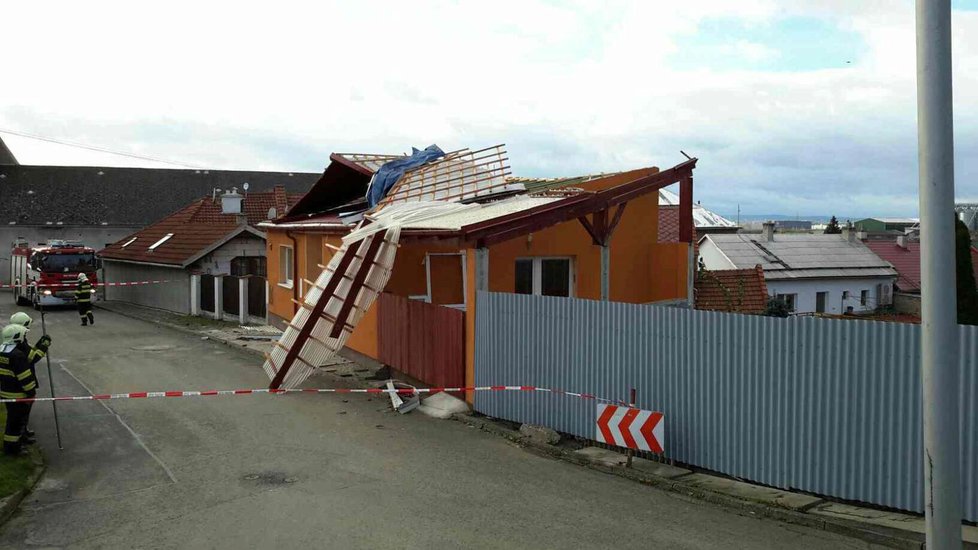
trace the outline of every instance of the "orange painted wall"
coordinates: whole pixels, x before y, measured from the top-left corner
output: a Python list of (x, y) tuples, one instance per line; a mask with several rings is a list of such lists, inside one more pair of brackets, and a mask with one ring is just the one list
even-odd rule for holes
[[(677, 260), (673, 245), (657, 243), (658, 197), (654, 193), (631, 201), (627, 206), (611, 240), (610, 292), (612, 301), (643, 303), (667, 298), (685, 298), (685, 285), (675, 285), (676, 271), (685, 269)], [(489, 261), (490, 291), (513, 292), (515, 288), (515, 260), (522, 257), (559, 256), (573, 257), (575, 266), (575, 296), (581, 298), (600, 299), (600, 247), (593, 244), (590, 236), (576, 219), (556, 225), (531, 235), (517, 238), (491, 247)], [(652, 282), (656, 279), (670, 280), (668, 285)]]
[[(458, 252), (458, 247), (411, 244), (402, 244), (398, 251), (392, 276), (385, 290), (401, 296), (424, 295), (427, 291), (426, 275), (424, 261), (426, 252)], [(291, 240), (280, 230), (269, 230), (268, 235), (268, 249), (269, 311), (272, 315), (287, 321), (294, 317), (295, 307), (292, 302), (293, 290), (278, 285), (280, 273), (278, 245), (292, 246)], [(293, 233), (297, 242), (298, 274), (314, 282), (322, 270), (312, 260), (316, 254), (310, 254), (306, 247), (323, 247), (321, 264), (326, 265), (335, 253), (333, 249), (323, 246), (324, 242), (337, 247), (341, 245), (340, 237), (315, 234)], [(375, 303), (367, 311), (345, 345), (355, 351), (376, 359), (378, 355), (377, 336), (377, 312)], [(461, 295), (461, 277), (450, 283), (458, 288), (458, 295)], [(295, 284), (300, 284), (297, 278)]]

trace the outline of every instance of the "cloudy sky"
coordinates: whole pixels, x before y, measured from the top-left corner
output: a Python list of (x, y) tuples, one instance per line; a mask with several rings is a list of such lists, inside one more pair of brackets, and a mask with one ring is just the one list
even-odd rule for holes
[[(271, 2), (93, 2), (16, 2), (4, 6), (5, 25), (0, 35), (4, 61), (0, 98), (0, 129), (35, 134), (209, 168), (322, 171), (330, 152), (401, 152), (435, 143), (447, 149), (507, 143), (517, 176), (562, 176), (682, 162), (681, 149), (701, 159), (696, 172), (696, 198), (713, 210), (732, 216), (739, 206), (744, 214), (916, 215), (916, 124), (913, 3), (901, 0), (850, 0), (516, 1), (294, 2)], [(964, 200), (978, 197), (978, 0), (954, 1), (954, 44), (957, 195)], [(6, 142), (23, 163), (145, 165), (153, 163), (62, 147), (3, 133)]]

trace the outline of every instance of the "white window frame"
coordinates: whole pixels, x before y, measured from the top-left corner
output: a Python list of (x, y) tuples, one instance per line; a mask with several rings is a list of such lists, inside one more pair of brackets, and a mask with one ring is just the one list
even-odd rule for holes
[(870, 299), (870, 293), (869, 289), (861, 289), (860, 292), (860, 306), (865, 307), (869, 305)]
[(547, 260), (567, 260), (569, 272), (569, 293), (568, 297), (576, 297), (576, 265), (575, 258), (571, 256), (532, 256), (530, 257), (517, 257), (513, 265), (515, 270), (515, 263), (522, 260), (532, 261), (532, 291), (531, 295), (538, 296), (542, 296), (542, 261)]
[[(797, 307), (798, 293), (777, 293), (775, 297), (789, 305), (789, 312), (793, 313), (797, 312)], [(786, 297), (791, 297), (790, 305)]]
[(443, 304), (444, 307), (449, 307), (465, 311), (467, 310), (468, 300), (467, 301), (466, 252), (463, 250), (458, 252), (444, 253), (426, 253), (425, 257), (426, 287), (427, 294), (422, 296), (409, 296), (410, 299), (425, 301), (427, 303), (431, 303), (432, 297), (432, 286), (430, 264), (431, 257), (438, 256), (458, 256), (460, 260), (462, 282), (463, 302), (459, 304)]
[(148, 251), (153, 251), (174, 236), (174, 233), (168, 233), (153, 244), (148, 247)]
[[(279, 252), (278, 256), (279, 268), (279, 275), (277, 285), (284, 288), (293, 289), (294, 285), (295, 274), (292, 273), (294, 264), (294, 248), (290, 245), (279, 245)], [(282, 260), (282, 256), (283, 250), (289, 250), (287, 264), (283, 269)], [(289, 276), (283, 280), (283, 276), (288, 272)]]

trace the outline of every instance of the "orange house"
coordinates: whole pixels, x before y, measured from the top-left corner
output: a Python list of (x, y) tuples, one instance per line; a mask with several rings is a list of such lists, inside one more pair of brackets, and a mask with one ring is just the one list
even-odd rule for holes
[[(642, 303), (689, 299), (693, 264), (692, 174), (696, 158), (669, 169), (645, 168), (604, 176), (556, 180), (509, 179), (532, 191), (511, 191), (478, 199), (479, 209), (441, 220), (433, 227), (413, 223), (402, 228), (394, 266), (383, 296), (367, 310), (345, 345), (351, 351), (384, 363), (426, 384), (454, 387), (473, 383), (476, 292), (480, 291), (525, 293)], [(372, 175), (391, 156), (333, 154), (321, 179), (284, 217), (260, 225), (267, 233), (268, 312), (270, 323), (283, 328), (298, 310), (302, 297), (340, 245), (342, 237), (355, 228), (366, 208), (364, 197)], [(658, 189), (678, 182), (680, 186), (680, 242), (658, 243)]]

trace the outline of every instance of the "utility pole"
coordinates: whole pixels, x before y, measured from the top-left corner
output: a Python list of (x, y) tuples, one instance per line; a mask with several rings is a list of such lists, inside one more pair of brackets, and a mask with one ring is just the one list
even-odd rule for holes
[(961, 524), (959, 398), (958, 330), (956, 312), (952, 90), (951, 41), (951, 0), (916, 0), (916, 36), (919, 168), (919, 200), (921, 235), (921, 296), (922, 322), (921, 341), (922, 359), (925, 505), (926, 521), (926, 547), (931, 550), (961, 549)]

